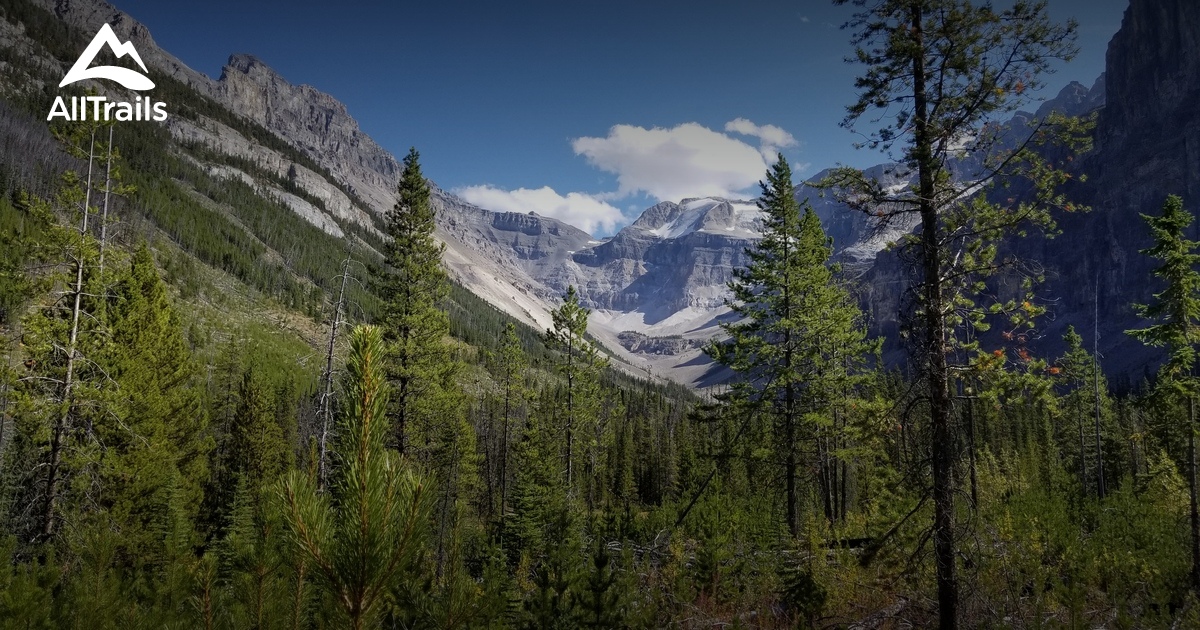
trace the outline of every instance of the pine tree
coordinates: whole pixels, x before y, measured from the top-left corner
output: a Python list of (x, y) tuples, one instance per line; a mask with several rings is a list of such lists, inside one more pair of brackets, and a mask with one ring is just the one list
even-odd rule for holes
[(525, 374), (528, 367), (528, 360), (517, 335), (515, 325), (510, 321), (505, 328), (504, 338), (499, 357), (499, 384), (502, 390), (503, 408), (499, 456), (500, 518), (502, 528), (507, 510), (510, 472), (512, 424), (518, 417), (526, 399)]
[(534, 588), (528, 593), (524, 603), (525, 617), (519, 627), (531, 629), (568, 629), (581, 627), (583, 621), (579, 591), (581, 576), (581, 545), (577, 524), (567, 503), (559, 502), (554, 505), (545, 506), (545, 520), (542, 526), (540, 557), (534, 572)]
[[(1049, 20), (1045, 2), (1019, 2), (1004, 10), (966, 0), (833, 0), (838, 5), (850, 3), (860, 9), (847, 26), (854, 29), (855, 61), (866, 67), (856, 81), (858, 96), (842, 125), (853, 130), (859, 121), (878, 126), (865, 132), (867, 147), (889, 151), (899, 146), (897, 174), (911, 182), (897, 189), (868, 178), (855, 169), (838, 169), (827, 183), (841, 188), (841, 198), (882, 222), (916, 223), (920, 230), (901, 239), (900, 248), (916, 267), (912, 355), (928, 405), (932, 450), (933, 543), (937, 578), (939, 625), (944, 630), (957, 627), (959, 604), (954, 499), (956, 458), (950, 362), (952, 353), (975, 354), (981, 364), (989, 355), (963, 334), (986, 328), (988, 315), (995, 315), (1015, 330), (1025, 330), (1040, 310), (1029, 295), (1038, 274), (1024, 273), (998, 256), (998, 241), (1036, 228), (1053, 235), (1052, 209), (1074, 209), (1057, 190), (1070, 176), (1035, 152), (1039, 144), (1056, 143), (1087, 147), (1085, 124), (1056, 117), (1034, 122), (1014, 144), (1002, 138), (1005, 131), (991, 122), (1027, 103), (1043, 84), (1042, 77), (1056, 62), (1074, 57), (1075, 24), (1057, 25)], [(1020, 275), (1021, 296), (984, 305), (974, 303), (988, 277), (1003, 269)], [(1029, 191), (1023, 201), (994, 204), (978, 190), (1013, 185)], [(970, 164), (952, 176), (949, 160), (959, 155), (971, 155)]]
[[(1063, 385), (1071, 388), (1060, 404), (1064, 413), (1074, 417), (1077, 438), (1071, 446), (1078, 451), (1078, 472), (1082, 495), (1086, 495), (1094, 478), (1098, 498), (1103, 498), (1102, 494), (1106, 485), (1104, 467), (1104, 452), (1100, 436), (1100, 418), (1095, 418), (1093, 431), (1085, 431), (1085, 421), (1095, 416), (1097, 402), (1102, 418), (1109, 415), (1111, 404), (1104, 387), (1097, 387), (1097, 379), (1103, 381), (1094, 357), (1083, 348), (1083, 338), (1069, 325), (1064, 338), (1068, 350), (1056, 363), (1058, 379)], [(1095, 453), (1089, 457), (1089, 448)], [(1092, 436), (1084, 435), (1094, 431)], [(1095, 442), (1091, 447), (1087, 442)]]
[(1135, 305), (1138, 315), (1158, 323), (1126, 332), (1149, 346), (1167, 347), (1167, 361), (1158, 374), (1166, 390), (1187, 400), (1188, 414), (1188, 451), (1192, 566), (1191, 579), (1193, 589), (1200, 593), (1200, 510), (1198, 504), (1195, 400), (1199, 384), (1195, 374), (1196, 346), (1200, 341), (1200, 274), (1197, 270), (1200, 257), (1195, 251), (1200, 244), (1185, 238), (1186, 229), (1193, 222), (1193, 215), (1185, 209), (1181, 197), (1170, 195), (1165, 202), (1160, 217), (1141, 215), (1149, 225), (1155, 244), (1141, 252), (1162, 262), (1152, 273), (1166, 285), (1162, 291), (1154, 295), (1156, 302), (1150, 305)]
[(836, 400), (844, 395), (871, 344), (866, 343), (862, 315), (836, 277), (837, 267), (827, 264), (833, 248), (812, 208), (795, 200), (790, 167), (781, 154), (763, 182), (759, 206), (764, 213), (764, 238), (748, 251), (749, 267), (735, 270), (735, 278), (729, 285), (733, 297), (727, 302), (739, 320), (721, 326), (730, 338), (707, 347), (713, 359), (737, 372), (739, 378), (725, 400), (749, 405), (753, 413), (763, 413), (774, 420), (777, 459), (782, 463), (785, 485), (786, 523), (793, 536), (799, 532), (800, 475), (803, 465), (802, 443), (819, 436), (819, 426), (804, 426), (805, 414), (830, 415)]
[(144, 245), (135, 252), (126, 277), (115, 285), (113, 303), (109, 310), (111, 342), (100, 359), (115, 385), (105, 396), (108, 413), (97, 421), (94, 431), (103, 451), (97, 464), (103, 493), (101, 501), (133, 558), (161, 556), (166, 540), (159, 538), (171, 529), (174, 509), (183, 509), (182, 517), (190, 522), (199, 508), (203, 483), (207, 476), (207, 455), (211, 445), (203, 402), (197, 390), (197, 370), (180, 321), (155, 266), (153, 255)]
[[(60, 129), (58, 136), (68, 152), (87, 161), (86, 175), (82, 176), (72, 170), (64, 174), (62, 187), (53, 202), (28, 198), (33, 214), (46, 218), (52, 229), (47, 239), (48, 246), (61, 252), (62, 267), (58, 281), (65, 285), (61, 298), (51, 308), (38, 312), (26, 321), (26, 327), (39, 339), (32, 349), (34, 356), (29, 360), (43, 370), (41, 378), (54, 385), (50, 438), (40, 529), (40, 537), (47, 540), (54, 531), (58, 517), (58, 504), (65, 475), (64, 460), (77, 420), (83, 420), (83, 402), (97, 389), (99, 377), (88, 366), (88, 360), (103, 343), (103, 301), (95, 298), (103, 292), (96, 264), (98, 245), (92, 233), (93, 198), (99, 124), (92, 122)], [(54, 221), (55, 214), (65, 215), (66, 222)]]
[[(590, 311), (580, 305), (578, 295), (574, 286), (569, 286), (561, 306), (551, 313), (554, 326), (546, 331), (547, 344), (561, 353), (560, 372), (566, 380), (565, 401), (565, 417), (561, 419), (565, 443), (565, 476), (568, 493), (573, 493), (575, 485), (576, 435), (581, 434), (590, 438), (597, 418), (599, 399), (599, 376), (608, 361), (601, 355), (597, 346), (586, 338), (587, 321)], [(593, 480), (588, 479), (589, 489)], [(593, 498), (589, 491), (589, 501)]]
[(447, 341), (450, 330), (444, 304), (450, 287), (440, 259), (445, 247), (434, 239), (436, 224), (429, 185), (421, 171), (418, 152), (412, 148), (404, 160), (397, 202), (387, 217), (387, 232), (390, 239), (381, 286), (384, 309), (382, 325), (389, 352), (389, 378), (393, 387), (392, 412), (395, 442), (400, 452), (428, 465), (440, 485), (437, 509), (437, 564), (440, 570), (446, 560), (447, 545), (460, 498), (467, 495), (476, 483), (476, 450), (474, 430), (467, 424), (464, 398), (456, 379), (461, 367)]
[(332, 482), (329, 493), (319, 492), (315, 478), (295, 470), (277, 487), (284, 506), (287, 533), (296, 553), (303, 554), (311, 564), (319, 587), (336, 603), (348, 626), (355, 629), (371, 627), (381, 614), (385, 600), (411, 570), (424, 544), (427, 522), (431, 513), (430, 494), (422, 476), (398, 453), (385, 447), (387, 437), (386, 414), (389, 392), (384, 370), (385, 345), (378, 328), (361, 326), (352, 331), (345, 390), (342, 396), (344, 414), (336, 441)]
[(396, 204), (387, 215), (387, 234), (391, 239), (387, 252), (384, 274), (379, 283), (384, 305), (382, 325), (389, 352), (389, 378), (393, 384), (392, 409), (396, 443), (401, 453), (407, 453), (417, 432), (425, 430), (437, 417), (437, 407), (444, 395), (443, 386), (453, 380), (453, 374), (457, 367), (444, 341), (449, 332), (449, 318), (441, 306), (448, 294), (448, 282), (440, 261), (445, 247), (434, 239), (435, 214), (430, 201), (431, 192), (419, 166), (419, 155), (414, 147), (405, 158)]
[(256, 489), (274, 481), (292, 465), (292, 450), (286, 439), (286, 434), (278, 419), (276, 411), (276, 397), (262, 376), (261, 369), (252, 365), (244, 371), (238, 391), (238, 401), (231, 428), (230, 443), (230, 456), (227, 469), (234, 472), (234, 483), (245, 483), (249, 489)]
[(625, 583), (601, 537), (597, 536), (590, 546), (589, 560), (577, 587), (579, 603), (580, 628), (619, 628), (628, 627), (626, 620), (629, 602)]

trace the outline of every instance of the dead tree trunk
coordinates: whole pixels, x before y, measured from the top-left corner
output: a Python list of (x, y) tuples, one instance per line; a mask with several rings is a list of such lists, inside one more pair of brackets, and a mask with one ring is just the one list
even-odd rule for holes
[(73, 405), (72, 397), (75, 384), (75, 365), (78, 346), (78, 334), (82, 305), (85, 253), (82, 245), (87, 236), (92, 184), (92, 171), (94, 156), (95, 132), (93, 128), (89, 142), (88, 167), (80, 232), (80, 246), (74, 257), (75, 275), (73, 290), (73, 300), (72, 321), (66, 354), (67, 362), (58, 403), (60, 407), (52, 431), (50, 459), (47, 471), (47, 484), (41, 529), (42, 539), (48, 539), (53, 533), (58, 490), (61, 479), (60, 468), (65, 438)]
[(334, 374), (333, 367), (334, 354), (337, 332), (341, 323), (346, 285), (349, 277), (349, 267), (352, 261), (352, 257), (348, 256), (342, 263), (341, 281), (327, 349), (326, 365), (323, 377), (324, 385), (321, 401), (321, 433), (319, 439), (318, 483), (320, 489), (325, 489), (327, 485), (328, 469), (328, 442), (332, 421), (332, 403)]

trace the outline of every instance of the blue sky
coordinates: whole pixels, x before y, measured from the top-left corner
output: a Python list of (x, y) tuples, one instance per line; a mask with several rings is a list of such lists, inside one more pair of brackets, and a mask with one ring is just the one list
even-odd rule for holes
[[(216, 78), (230, 53), (252, 53), (292, 82), (310, 84), (340, 99), (369, 135), (397, 156), (416, 145), (427, 177), (492, 210), (534, 210), (561, 218), (599, 235), (610, 234), (657, 200), (716, 194), (745, 197), (754, 193), (769, 155), (781, 150), (801, 177), (840, 162), (863, 167), (882, 161), (880, 156), (852, 148), (855, 136), (837, 125), (854, 96), (853, 80), (858, 67), (842, 62), (851, 51), (848, 31), (840, 29), (854, 9), (814, 0), (732, 2), (657, 0), (454, 2), (205, 1), (109, 0), (150, 27), (156, 42), (194, 68)], [(1127, 0), (1049, 0), (1053, 18), (1079, 20), (1080, 55), (1047, 81), (1050, 96), (1073, 79), (1089, 85), (1103, 70), (1106, 45), (1118, 28)]]

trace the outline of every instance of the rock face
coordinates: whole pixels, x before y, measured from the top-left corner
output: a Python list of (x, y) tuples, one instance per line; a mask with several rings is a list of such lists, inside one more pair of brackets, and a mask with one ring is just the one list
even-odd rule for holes
[[(1071, 193), (1093, 209), (1089, 214), (1069, 217), (1060, 223), (1064, 234), (1056, 239), (1031, 243), (1028, 253), (1046, 262), (1052, 275), (1046, 293), (1060, 299), (1053, 307), (1055, 324), (1047, 328), (1046, 354), (1057, 354), (1063, 329), (1070, 322), (1089, 339), (1098, 308), (1098, 326), (1105, 370), (1125, 385), (1134, 384), (1155, 367), (1161, 352), (1146, 348), (1123, 331), (1144, 325), (1131, 308), (1133, 303), (1147, 303), (1162, 287), (1150, 276), (1155, 262), (1138, 252), (1151, 244), (1148, 228), (1138, 214), (1158, 214), (1167, 195), (1179, 194), (1192, 214), (1200, 213), (1200, 4), (1190, 0), (1131, 0), (1120, 30), (1109, 43), (1105, 76), (1092, 91), (1105, 90), (1104, 106), (1099, 110), (1095, 150), (1083, 160), (1082, 168), (1089, 178)], [(1193, 223), (1189, 239), (1200, 239), (1200, 224)]]
[(233, 111), (246, 117), (283, 138), (334, 174), (352, 193), (377, 209), (388, 208), (394, 201), (394, 193), (401, 169), (397, 159), (363, 133), (344, 105), (331, 96), (308, 85), (293, 85), (252, 55), (234, 54), (224, 68), (217, 87), (218, 98)]
[(705, 198), (660, 203), (645, 211), (640, 218), (607, 241), (573, 255), (572, 263), (557, 283), (574, 281), (583, 287), (583, 296), (591, 307), (606, 310), (645, 313), (649, 324), (653, 324), (685, 309), (712, 309), (723, 305), (725, 283), (732, 279), (732, 270), (747, 263), (744, 248), (762, 236), (760, 211), (753, 202)]

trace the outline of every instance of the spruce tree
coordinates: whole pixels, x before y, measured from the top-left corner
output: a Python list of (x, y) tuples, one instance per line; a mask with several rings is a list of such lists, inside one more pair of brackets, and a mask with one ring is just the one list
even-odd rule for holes
[(279, 423), (276, 412), (276, 398), (261, 374), (261, 368), (252, 365), (244, 371), (238, 391), (238, 404), (234, 413), (230, 437), (231, 445), (228, 469), (234, 472), (236, 483), (245, 483), (249, 490), (257, 489), (275, 480), (292, 465), (292, 450), (286, 439), (285, 429)]
[[(27, 196), (23, 200), (30, 213), (49, 227), (42, 245), (47, 251), (46, 258), (56, 263), (45, 285), (62, 289), (49, 304), (27, 315), (24, 321), (26, 354), (25, 363), (34, 373), (23, 393), (38, 402), (50, 427), (44, 471), (45, 485), (41, 491), (38, 536), (46, 540), (52, 535), (60, 517), (59, 502), (64, 491), (63, 482), (71, 471), (65, 455), (81, 432), (90, 433), (91, 414), (98, 409), (93, 403), (106, 377), (98, 368), (98, 357), (106, 343), (104, 301), (96, 298), (104, 292), (96, 266), (97, 244), (90, 225), (95, 209), (92, 205), (92, 159), (95, 149), (95, 128), (72, 129), (67, 140), (87, 147), (88, 175), (83, 177), (71, 170), (64, 173), (61, 188), (51, 201)], [(41, 433), (30, 429), (29, 435)]]
[(564, 417), (559, 418), (565, 439), (565, 476), (568, 493), (572, 493), (575, 485), (575, 467), (578, 456), (576, 449), (576, 435), (581, 434), (591, 438), (593, 425), (596, 421), (599, 401), (599, 375), (608, 362), (601, 354), (597, 346), (586, 338), (589, 310), (580, 305), (578, 295), (574, 286), (569, 286), (561, 306), (551, 313), (553, 325), (546, 333), (547, 344), (561, 353), (559, 370), (566, 380)]
[(514, 323), (508, 322), (505, 328), (504, 338), (499, 357), (498, 374), (503, 402), (503, 415), (500, 440), (499, 469), (500, 501), (499, 506), (500, 518), (502, 529), (508, 504), (511, 454), (512, 424), (524, 406), (526, 400), (525, 373), (528, 368), (528, 359), (522, 347)]
[(436, 226), (429, 185), (421, 171), (418, 152), (413, 147), (403, 161), (404, 168), (399, 185), (397, 202), (386, 217), (389, 241), (383, 275), (379, 283), (384, 306), (382, 325), (390, 356), (389, 375), (393, 387), (392, 412), (396, 444), (401, 453), (407, 453), (417, 432), (426, 430), (436, 417), (438, 404), (444, 401), (444, 386), (452, 382), (456, 367), (444, 339), (449, 333), (449, 318), (441, 305), (448, 296), (448, 280), (441, 266), (441, 257), (445, 247), (433, 237)]
[[(1094, 479), (1098, 498), (1102, 498), (1107, 484), (1104, 469), (1104, 453), (1100, 437), (1100, 420), (1111, 413), (1111, 404), (1104, 387), (1096, 387), (1097, 379), (1103, 381), (1094, 357), (1083, 348), (1083, 338), (1069, 325), (1064, 338), (1068, 351), (1057, 361), (1056, 370), (1059, 382), (1071, 389), (1060, 402), (1061, 410), (1069, 417), (1074, 416), (1075, 435), (1070, 440), (1060, 439), (1066, 452), (1077, 451), (1079, 456), (1077, 467), (1082, 496), (1086, 496)], [(1101, 418), (1096, 418), (1092, 431), (1085, 431), (1085, 424), (1089, 418), (1094, 418), (1098, 395)], [(1089, 455), (1090, 448), (1095, 454)], [(1094, 431), (1093, 435), (1084, 435)]]
[(781, 154), (761, 184), (762, 194), (758, 204), (764, 214), (764, 238), (747, 251), (751, 263), (744, 269), (736, 269), (728, 304), (739, 320), (721, 325), (729, 339), (711, 344), (706, 350), (717, 362), (732, 369), (739, 377), (724, 400), (750, 406), (749, 413), (764, 414), (773, 420), (776, 458), (783, 467), (787, 527), (794, 536), (799, 532), (800, 471), (808, 466), (801, 445), (819, 436), (819, 427), (804, 424), (806, 414), (829, 415), (837, 399), (844, 394), (870, 346), (865, 340), (862, 315), (836, 276), (838, 268), (828, 264), (833, 248), (812, 208), (795, 200), (790, 166)]
[(1166, 284), (1162, 291), (1154, 295), (1156, 302), (1149, 305), (1134, 305), (1139, 315), (1157, 323), (1126, 332), (1149, 346), (1167, 348), (1167, 359), (1159, 374), (1164, 389), (1174, 395), (1186, 399), (1188, 410), (1188, 455), (1192, 565), (1191, 580), (1193, 589), (1200, 593), (1200, 509), (1198, 505), (1195, 401), (1199, 384), (1195, 374), (1196, 346), (1200, 341), (1200, 274), (1197, 270), (1200, 257), (1195, 251), (1200, 243), (1185, 238), (1186, 230), (1193, 220), (1193, 215), (1185, 209), (1181, 198), (1172, 194), (1165, 202), (1160, 216), (1141, 215), (1149, 225), (1155, 244), (1141, 252), (1162, 262), (1152, 273)]
[[(102, 356), (103, 367), (115, 385), (104, 396), (109, 413), (99, 418), (93, 430), (103, 451), (97, 463), (102, 492), (100, 505), (107, 510), (132, 558), (158, 556), (166, 541), (160, 538), (171, 529), (171, 519), (177, 516), (189, 521), (196, 517), (207, 472), (207, 455), (211, 446), (204, 406), (197, 388), (197, 369), (177, 314), (148, 249), (144, 245), (134, 253), (126, 276), (115, 285), (109, 314), (111, 342)], [(183, 509), (183, 514), (173, 515), (175, 509)]]

